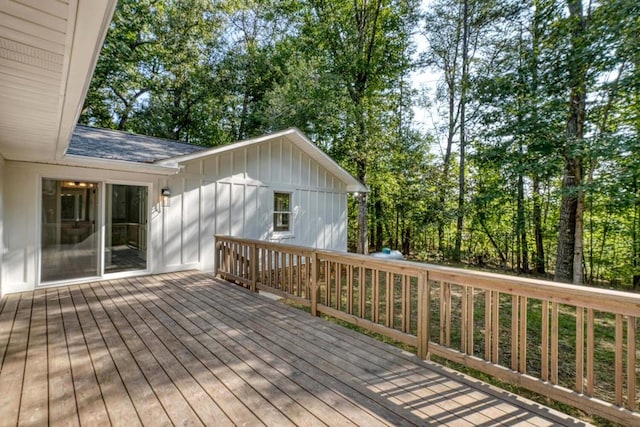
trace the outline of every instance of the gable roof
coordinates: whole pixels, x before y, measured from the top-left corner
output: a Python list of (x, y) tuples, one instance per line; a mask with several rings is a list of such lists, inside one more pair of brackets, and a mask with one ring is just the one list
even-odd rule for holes
[(217, 147), (207, 149), (197, 152), (163, 160), (157, 162), (157, 164), (164, 165), (178, 165), (190, 161), (231, 151), (237, 150), (282, 138), (288, 141), (305, 153), (312, 159), (321, 165), (337, 178), (345, 184), (348, 192), (369, 192), (368, 188), (354, 177), (311, 141), (298, 129), (294, 127), (282, 131), (243, 141)]
[(108, 160), (116, 160), (140, 163), (151, 163), (204, 150), (204, 147), (184, 143), (172, 140), (153, 137), (106, 129), (96, 128), (77, 124), (67, 151), (68, 155), (91, 157)]
[(294, 128), (239, 142), (211, 148), (182, 143), (177, 141), (81, 125), (77, 125), (72, 137), (65, 159), (74, 161), (74, 165), (84, 162), (93, 164), (98, 161), (116, 169), (124, 167), (129, 170), (137, 168), (144, 170), (151, 168), (176, 173), (179, 169), (180, 165), (190, 161), (216, 155), (283, 138), (290, 142), (344, 183), (348, 192), (368, 192), (367, 187), (363, 185), (306, 137), (300, 130)]

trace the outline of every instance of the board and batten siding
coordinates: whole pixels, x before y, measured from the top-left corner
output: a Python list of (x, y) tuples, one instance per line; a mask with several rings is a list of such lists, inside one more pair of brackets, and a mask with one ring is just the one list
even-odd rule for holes
[[(159, 188), (157, 184), (161, 177), (147, 173), (115, 171), (89, 168), (24, 162), (6, 161), (2, 173), (4, 184), (2, 217), (3, 221), (3, 237), (4, 255), (2, 261), (2, 293), (9, 293), (33, 290), (39, 283), (39, 266), (40, 260), (42, 209), (41, 204), (41, 183), (43, 178), (65, 180), (88, 181), (100, 183), (102, 193), (105, 183), (125, 184), (147, 186), (149, 190), (148, 223), (150, 233), (148, 241), (149, 252), (147, 257), (149, 272), (162, 272), (162, 263), (158, 251), (163, 242), (158, 238), (161, 225), (162, 209), (159, 204)], [(104, 219), (101, 212), (97, 223), (100, 227), (104, 227)]]
[[(345, 251), (347, 244), (347, 194), (346, 185), (284, 137), (246, 147), (188, 161), (178, 175), (168, 178), (166, 184), (172, 191), (171, 206), (163, 210), (163, 254), (166, 269), (170, 270), (192, 266), (206, 270), (212, 269), (214, 265), (214, 243), (213, 235), (218, 234), (270, 241), (279, 241), (297, 245)], [(290, 233), (273, 232), (274, 192), (291, 192), (292, 229)]]

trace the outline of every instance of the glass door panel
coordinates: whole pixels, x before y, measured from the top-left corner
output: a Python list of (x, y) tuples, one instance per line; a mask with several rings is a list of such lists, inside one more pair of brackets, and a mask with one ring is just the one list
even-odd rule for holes
[(105, 274), (126, 271), (145, 270), (147, 266), (147, 187), (143, 186), (106, 184), (106, 205), (105, 262)]
[(47, 179), (42, 180), (42, 199), (41, 282), (49, 282), (99, 276), (98, 265), (99, 250), (98, 252), (99, 236), (97, 225), (99, 185), (93, 182), (70, 181)]

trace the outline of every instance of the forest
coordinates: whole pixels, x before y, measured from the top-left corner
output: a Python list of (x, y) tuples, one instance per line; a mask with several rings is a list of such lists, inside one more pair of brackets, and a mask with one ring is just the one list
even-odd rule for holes
[(349, 197), (349, 249), (363, 253), (388, 247), (400, 249), (409, 259), (531, 275), (571, 283), (627, 289), (640, 288), (640, 2), (634, 0), (168, 0), (119, 0), (81, 115), (80, 122), (212, 147), (295, 126), (369, 188), (370, 192)]

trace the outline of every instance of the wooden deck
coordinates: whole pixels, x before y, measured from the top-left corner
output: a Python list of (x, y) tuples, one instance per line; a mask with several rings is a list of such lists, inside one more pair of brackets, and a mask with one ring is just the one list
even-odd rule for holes
[(287, 426), (405, 425), (508, 426), (585, 425), (575, 419), (450, 371), (362, 335), (199, 272), (185, 272), (47, 289), (7, 296), (0, 303), (0, 425), (152, 425), (260, 425)]

